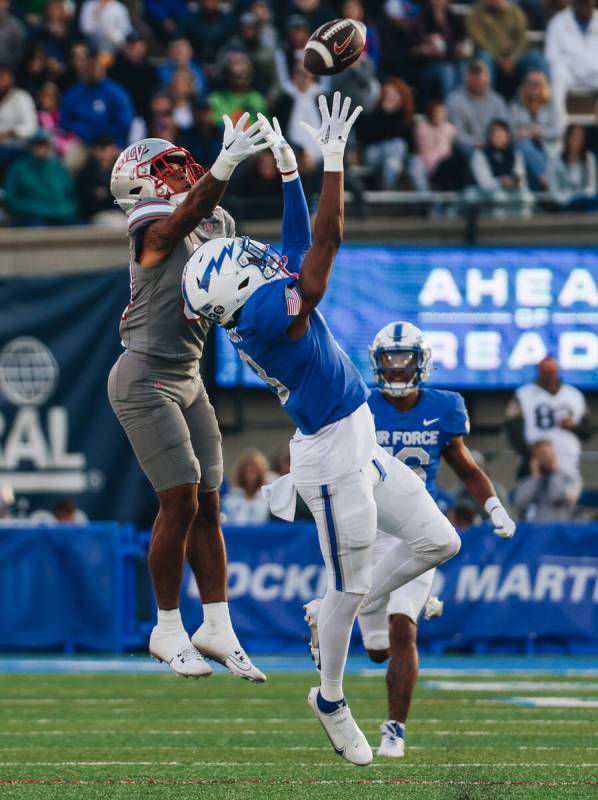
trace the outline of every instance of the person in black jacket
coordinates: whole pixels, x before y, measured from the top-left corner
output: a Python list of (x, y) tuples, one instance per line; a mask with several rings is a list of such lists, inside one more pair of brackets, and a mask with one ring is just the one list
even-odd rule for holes
[(159, 78), (157, 70), (147, 59), (147, 45), (139, 33), (134, 31), (128, 34), (124, 43), (117, 56), (114, 64), (109, 73), (109, 77), (118, 83), (127, 91), (133, 102), (137, 116), (145, 118), (149, 112), (151, 99), (159, 87)]
[(400, 79), (392, 77), (383, 81), (379, 103), (376, 108), (369, 112), (361, 115), (356, 124), (357, 141), (362, 145), (365, 163), (374, 169), (383, 189), (388, 190), (395, 188), (403, 170), (407, 156), (412, 146), (413, 108), (413, 99), (409, 87)]
[(78, 174), (76, 187), (79, 200), (81, 217), (89, 222), (100, 221), (96, 216), (105, 211), (103, 222), (107, 222), (107, 218), (113, 212), (116, 218), (122, 217), (122, 213), (114, 207), (114, 201), (110, 191), (110, 181), (112, 169), (120, 151), (114, 141), (108, 136), (98, 136), (92, 143), (88, 159)]

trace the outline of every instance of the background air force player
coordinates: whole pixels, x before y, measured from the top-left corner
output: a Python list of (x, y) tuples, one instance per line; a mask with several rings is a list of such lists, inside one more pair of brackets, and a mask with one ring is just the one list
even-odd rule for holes
[[(341, 105), (340, 94), (335, 93), (330, 113), (324, 96), (318, 98), (323, 123), (319, 130), (304, 126), (322, 150), (324, 165), (323, 187), (314, 226), (314, 241), (310, 248), (309, 219), (300, 181), (288, 167), (284, 186), (283, 257), (270, 247), (247, 239), (222, 239), (205, 244), (190, 258), (183, 281), (183, 293), (190, 308), (223, 324), (241, 358), (275, 391), (298, 428), (290, 444), (291, 472), (273, 489), (272, 508), (288, 490), (285, 505), (292, 506), (295, 486), (315, 517), (329, 586), (321, 605), (318, 625), (321, 657), (321, 687), (310, 690), (308, 701), (338, 754), (358, 765), (372, 762), (372, 750), (353, 719), (343, 696), (342, 680), (350, 636), (356, 613), (370, 586), (381, 586), (382, 596), (372, 595), (372, 602), (379, 602), (389, 591), (458, 553), (461, 540), (413, 472), (377, 446), (372, 416), (367, 405), (368, 390), (355, 367), (337, 345), (317, 307), (323, 296), (342, 237), (344, 208), (343, 157), (347, 137), (360, 109), (349, 115), (350, 98)], [(372, 578), (372, 563), (377, 521), (397, 538), (381, 571)], [(270, 135), (275, 153), (288, 155), (288, 145), (271, 129)]]
[[(469, 432), (469, 419), (462, 396), (458, 393), (419, 386), (429, 375), (431, 353), (420, 330), (409, 322), (395, 322), (384, 327), (376, 336), (370, 348), (370, 356), (378, 389), (371, 394), (368, 403), (374, 418), (378, 444), (391, 455), (405, 463), (423, 480), (433, 498), (436, 493), (436, 478), (442, 456), (471, 495), (489, 513), (497, 535), (508, 539), (514, 534), (515, 525), (498, 499), (491, 481), (474, 460), (462, 437)], [(389, 719), (381, 725), (382, 737), (378, 756), (403, 756), (405, 725), (417, 678), (418, 660), (416, 641), (418, 619), (430, 596), (435, 570), (431, 569), (391, 593), (388, 605), (371, 614), (359, 614), (359, 621), (365, 646), (373, 661), (380, 663), (390, 657), (387, 675)], [(393, 545), (393, 538), (379, 530), (375, 548), (375, 561), (385, 558), (386, 551)], [(429, 608), (430, 616), (443, 607)]]

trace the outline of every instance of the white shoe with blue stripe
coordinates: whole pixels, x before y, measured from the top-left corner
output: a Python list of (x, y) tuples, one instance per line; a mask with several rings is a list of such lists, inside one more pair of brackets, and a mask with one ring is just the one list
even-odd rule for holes
[(348, 706), (344, 700), (333, 702), (327, 701), (321, 697), (318, 687), (313, 687), (308, 694), (308, 702), (314, 714), (324, 729), (337, 755), (356, 765), (365, 766), (371, 763), (373, 759), (373, 754), (370, 746), (365, 736), (355, 722)]
[(388, 757), (403, 757), (405, 754), (405, 726), (402, 724), (393, 720), (387, 720), (379, 727), (382, 734), (381, 742), (377, 752), (377, 756)]

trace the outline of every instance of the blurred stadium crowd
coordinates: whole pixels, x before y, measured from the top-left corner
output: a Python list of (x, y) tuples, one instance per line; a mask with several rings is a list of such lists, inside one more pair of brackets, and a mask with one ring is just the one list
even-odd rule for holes
[[(119, 151), (128, 143), (146, 136), (164, 137), (188, 148), (200, 164), (210, 165), (220, 149), (222, 114), (238, 117), (243, 110), (277, 115), (289, 141), (296, 147), (307, 193), (318, 191), (320, 153), (299, 126), (299, 120), (317, 119), (316, 95), (338, 89), (364, 106), (351, 148), (347, 186), (355, 199), (354, 211), (364, 213), (365, 191), (392, 191), (397, 202), (404, 191), (424, 197), (438, 191), (435, 209), (484, 203), (494, 214), (530, 215), (535, 208), (598, 211), (596, 160), (598, 153), (598, 13), (592, 0), (518, 0), (478, 0), (471, 4), (450, 4), (448, 0), (239, 0), (82, 0), (0, 0), (0, 177), (4, 224), (28, 226), (92, 223), (123, 225), (122, 213), (114, 209), (108, 186), (111, 169)], [(366, 53), (343, 74), (318, 80), (302, 67), (303, 47), (314, 28), (340, 15), (366, 21), (368, 30)], [(253, 159), (236, 177), (226, 205), (236, 217), (271, 217), (279, 213), (280, 189), (274, 161), (269, 151)]]

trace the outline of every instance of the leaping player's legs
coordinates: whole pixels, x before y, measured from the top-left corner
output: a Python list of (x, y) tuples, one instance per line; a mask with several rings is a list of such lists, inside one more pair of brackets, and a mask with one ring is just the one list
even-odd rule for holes
[(376, 562), (372, 571), (372, 588), (361, 607), (361, 613), (370, 613), (387, 604), (391, 592), (427, 571), (456, 555), (460, 548), (460, 538), (448, 519), (443, 515), (419, 478), (401, 462), (380, 450), (380, 460), (386, 471), (386, 479), (375, 488), (375, 496), (378, 513), (378, 527), (384, 532), (394, 537), (397, 541), (388, 551), (384, 559)]
[(233, 674), (254, 682), (265, 682), (266, 676), (255, 667), (241, 646), (232, 627), (227, 600), (227, 561), (225, 544), (220, 523), (220, 504), (218, 490), (222, 481), (223, 467), (221, 437), (215, 413), (203, 385), (196, 382), (196, 395), (191, 405), (183, 409), (193, 451), (200, 465), (201, 478), (197, 491), (198, 509), (187, 531), (186, 546), (186, 558), (194, 574), (200, 593), (204, 615), (204, 622), (192, 636), (193, 645), (204, 655), (224, 664)]
[(312, 688), (308, 699), (314, 713), (323, 726), (337, 753), (354, 763), (367, 764), (372, 759), (371, 749), (362, 733), (356, 725), (344, 700), (343, 677), (351, 633), (357, 610), (369, 587), (376, 528), (376, 509), (372, 489), (380, 476), (373, 464), (334, 483), (315, 487), (297, 486), (298, 491), (315, 518), (320, 546), (328, 576), (327, 590), (319, 608), (317, 619), (321, 683), (320, 689)]

